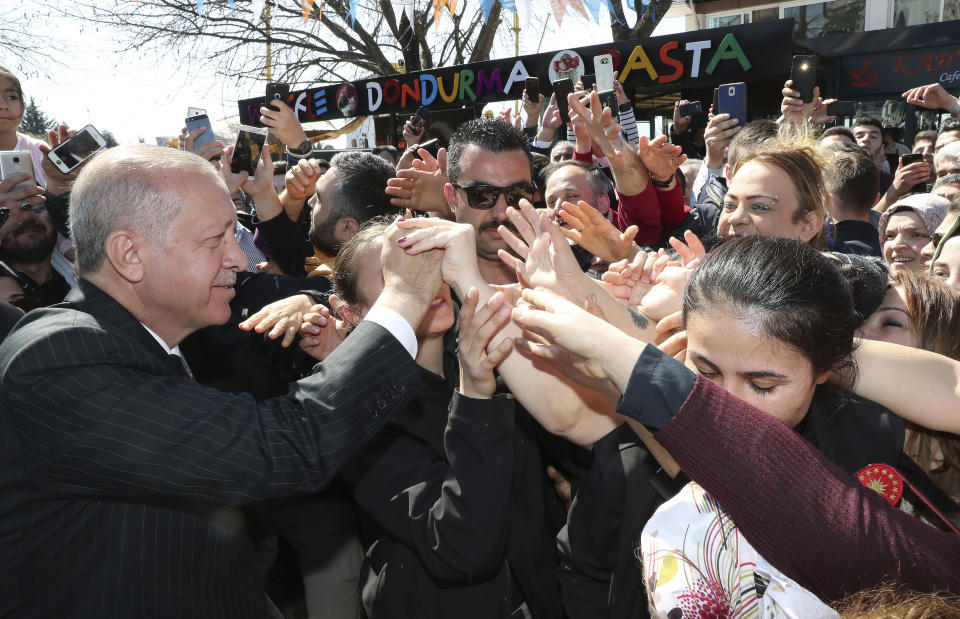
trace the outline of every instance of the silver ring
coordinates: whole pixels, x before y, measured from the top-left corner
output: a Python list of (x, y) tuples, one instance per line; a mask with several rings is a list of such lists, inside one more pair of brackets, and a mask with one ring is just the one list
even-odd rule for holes
[(24, 199), (19, 202), (19, 206), (22, 208), (28, 208), (31, 206), (28, 200)]

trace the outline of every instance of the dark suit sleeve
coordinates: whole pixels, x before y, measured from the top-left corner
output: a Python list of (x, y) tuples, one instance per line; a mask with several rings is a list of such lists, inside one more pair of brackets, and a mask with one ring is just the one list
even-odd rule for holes
[(443, 579), (468, 580), (501, 567), (506, 536), (507, 510), (513, 466), (514, 404), (512, 398), (502, 395), (489, 400), (472, 399), (456, 394), (453, 399), (444, 436), (445, 459), (424, 440), (405, 431), (400, 425), (391, 424), (351, 461), (344, 474), (360, 507), (368, 511), (379, 524), (400, 540), (414, 548), (433, 577)]
[(16, 331), (9, 338), (29, 337), (4, 373), (5, 408), (18, 411), (14, 419), (24, 453), (30, 452), (28, 478), (64, 493), (81, 495), (180, 496), (239, 504), (321, 489), (344, 461), (382, 426), (419, 388), (418, 368), (402, 345), (381, 326), (365, 321), (308, 377), (293, 384), (287, 395), (259, 403), (246, 394), (234, 395), (207, 388), (185, 377), (164, 374), (154, 357), (135, 341), (89, 326)]

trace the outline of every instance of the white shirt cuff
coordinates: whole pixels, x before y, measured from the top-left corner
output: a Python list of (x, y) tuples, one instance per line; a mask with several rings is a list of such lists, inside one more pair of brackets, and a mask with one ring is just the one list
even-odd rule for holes
[(533, 144), (534, 147), (540, 149), (546, 149), (551, 148), (552, 142), (537, 140)]
[(404, 347), (410, 353), (411, 357), (415, 359), (418, 351), (418, 345), (415, 333), (412, 327), (399, 313), (389, 308), (377, 305), (375, 305), (365, 315), (364, 320), (369, 320), (381, 326), (393, 335)]

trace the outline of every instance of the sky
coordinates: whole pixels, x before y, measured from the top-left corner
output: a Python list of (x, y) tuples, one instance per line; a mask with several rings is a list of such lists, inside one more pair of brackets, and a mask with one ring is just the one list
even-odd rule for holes
[[(236, 101), (261, 92), (264, 83), (240, 83), (217, 75), (216, 66), (205, 61), (192, 62), (189, 74), (170, 56), (157, 56), (155, 52), (121, 53), (123, 33), (52, 13), (42, 20), (33, 20), (29, 27), (38, 29), (35, 40), (59, 41), (61, 47), (54, 52), (56, 61), (47, 64), (46, 74), (21, 78), (26, 97), (33, 97), (47, 115), (76, 129), (90, 123), (101, 130), (110, 130), (120, 143), (133, 143), (142, 139), (151, 144), (160, 136), (172, 137), (178, 134), (189, 106), (206, 109), (214, 125), (237, 114)], [(539, 52), (591, 44), (610, 39), (608, 18), (605, 11), (600, 25), (583, 20), (578, 14), (568, 12), (560, 28), (550, 17)], [(513, 56), (512, 15), (504, 12), (505, 18), (492, 55), (498, 58)], [(542, 28), (532, 26), (521, 33), (521, 55), (536, 53)], [(548, 0), (532, 0), (535, 14), (549, 14)], [(655, 34), (669, 34), (677, 26), (668, 19), (662, 21)], [(9, 61), (0, 47), (0, 65), (11, 67)], [(48, 32), (57, 32), (56, 39), (48, 38)], [(3, 5), (12, 0), (0, 0)], [(235, 0), (239, 5), (247, 0)]]

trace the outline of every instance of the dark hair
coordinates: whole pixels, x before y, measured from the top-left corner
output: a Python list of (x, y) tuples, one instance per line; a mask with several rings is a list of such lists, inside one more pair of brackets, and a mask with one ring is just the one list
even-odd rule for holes
[(852, 126), (873, 126), (877, 128), (882, 134), (883, 130), (883, 126), (881, 121), (875, 117), (866, 116), (856, 119)]
[(12, 82), (13, 85), (22, 102), (23, 102), (24, 97), (21, 84), (18, 78), (14, 74), (4, 67), (0, 66), (0, 79), (6, 79)]
[[(359, 278), (358, 265), (362, 255), (370, 243), (382, 237), (390, 223), (388, 218), (378, 217), (369, 221), (353, 236), (343, 243), (336, 257), (333, 272), (334, 291), (343, 302), (351, 305), (359, 303), (372, 304), (376, 299), (362, 299), (359, 290)], [(338, 311), (340, 308), (332, 308)]]
[(273, 161), (273, 176), (281, 175), (285, 175), (287, 169), (287, 165), (286, 161)]
[(550, 177), (559, 170), (568, 167), (576, 167), (584, 171), (586, 174), (592, 190), (597, 198), (608, 193), (611, 186), (610, 180), (597, 166), (583, 162), (574, 160), (564, 160), (562, 161), (552, 162), (543, 169), (540, 175), (542, 189), (546, 193), (546, 187)]
[(829, 190), (838, 202), (836, 206), (859, 215), (868, 215), (876, 200), (880, 179), (880, 172), (873, 159), (865, 153), (839, 151), (825, 169), (825, 181)]
[(529, 164), (531, 162), (530, 153), (526, 136), (512, 125), (503, 122), (498, 119), (484, 118), (478, 118), (467, 122), (459, 126), (451, 137), (449, 147), (447, 151), (447, 172), (450, 182), (456, 182), (461, 172), (460, 165), (460, 160), (465, 150), (471, 146), (493, 153), (501, 153), (519, 150), (525, 154)]
[(753, 235), (728, 241), (709, 253), (694, 272), (686, 288), (683, 303), (683, 323), (687, 323), (692, 314), (701, 312), (708, 317), (716, 313), (720, 307), (729, 308), (737, 315), (752, 322), (766, 334), (795, 349), (809, 359), (815, 372), (852, 367), (851, 354), (854, 348), (854, 334), (858, 326), (850, 285), (830, 260), (804, 243), (794, 240)]
[(339, 171), (341, 176), (335, 189), (336, 201), (334, 205), (324, 205), (324, 208), (331, 208), (326, 220), (332, 223), (343, 217), (353, 217), (361, 224), (377, 216), (392, 214), (397, 210), (390, 202), (390, 198), (385, 192), (387, 181), (395, 175), (395, 168), (381, 158), (370, 152), (341, 152), (330, 161), (330, 167)]
[(835, 153), (843, 153), (859, 155), (870, 157), (869, 153), (861, 146), (853, 142), (850, 143), (843, 142), (839, 143), (834, 143), (826, 145), (825, 148)]
[(844, 126), (835, 126), (829, 128), (822, 133), (821, 139), (831, 136), (838, 135), (846, 137), (852, 142), (856, 142), (853, 132), (848, 128)]
[(389, 145), (382, 145), (378, 146), (374, 146), (370, 151), (375, 155), (380, 155), (380, 153), (387, 152), (395, 161), (400, 157), (398, 150), (395, 146)]
[(747, 151), (757, 147), (768, 140), (778, 137), (778, 125), (773, 121), (766, 118), (749, 122), (732, 138), (727, 150), (727, 163), (732, 170), (738, 161)]
[(938, 132), (938, 136), (944, 133), (949, 132), (956, 131), (960, 131), (960, 118), (950, 117), (943, 121), (941, 125)]
[(933, 130), (925, 130), (917, 133), (914, 138), (912, 148), (915, 148), (918, 142), (930, 142), (931, 144), (935, 143), (937, 136), (937, 132)]

